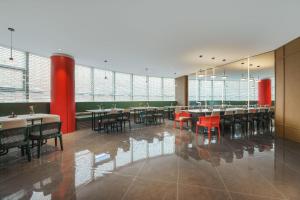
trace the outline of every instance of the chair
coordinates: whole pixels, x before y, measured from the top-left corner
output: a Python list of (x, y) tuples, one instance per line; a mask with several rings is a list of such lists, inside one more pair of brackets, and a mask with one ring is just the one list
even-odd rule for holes
[(147, 109), (141, 113), (142, 121), (147, 125), (153, 123), (155, 123), (155, 119), (154, 115), (156, 111), (156, 109)]
[(174, 117), (174, 128), (176, 128), (177, 124), (178, 121), (180, 125), (180, 130), (182, 129), (184, 122), (185, 124), (186, 122), (188, 127), (188, 122), (191, 120), (191, 114), (187, 112), (182, 111), (180, 112), (175, 112)]
[(196, 134), (198, 134), (198, 131), (199, 127), (203, 127), (208, 129), (208, 135), (210, 139), (211, 132), (211, 128), (217, 128), (218, 130), (218, 135), (220, 138), (220, 116), (216, 115), (218, 116), (203, 116), (199, 117), (199, 121), (196, 124)]
[(155, 120), (156, 125), (158, 122), (158, 120), (160, 124), (165, 122), (164, 115), (164, 110), (162, 109), (159, 109), (155, 110), (154, 115), (153, 113)]
[(0, 155), (4, 155), (8, 153), (9, 149), (17, 147), (21, 149), (22, 156), (24, 156), (24, 150), (26, 150), (26, 153), (28, 161), (31, 161), (31, 152), (29, 144), (28, 132), (27, 125), (27, 121), (23, 119), (19, 119), (21, 120), (14, 120), (3, 122), (1, 123), (0, 136)]
[[(237, 110), (234, 115), (234, 125), (238, 124), (241, 125), (242, 130), (244, 133), (246, 128), (247, 130), (247, 112), (246, 114), (245, 110), (241, 109), (242, 110)], [(235, 129), (234, 130), (235, 132)]]
[[(99, 122), (98, 120), (99, 131), (102, 130), (105, 130), (108, 134), (110, 128), (111, 132), (112, 130), (113, 132), (116, 127), (117, 131), (120, 126), (122, 132), (122, 123), (119, 119), (121, 115), (121, 113), (115, 112), (109, 112), (111, 113), (106, 113), (100, 117)], [(103, 126), (103, 129), (102, 128)]]
[(121, 123), (122, 127), (123, 125), (125, 130), (126, 121), (127, 122), (128, 122), (129, 127), (131, 130), (131, 120), (130, 111), (128, 110), (123, 110), (125, 111), (121, 113), (118, 119)]
[(231, 129), (231, 133), (233, 132), (234, 128), (234, 111), (225, 111), (221, 118), (221, 123), (222, 133), (224, 136), (225, 130), (225, 126), (228, 125), (229, 125)]
[(43, 118), (42, 122), (41, 124), (37, 124), (30, 127), (29, 136), (29, 137), (32, 141), (32, 148), (34, 145), (35, 140), (37, 142), (38, 150), (38, 158), (40, 158), (41, 147), (44, 141), (46, 141), (49, 139), (55, 139), (55, 146), (57, 146), (57, 138), (59, 138), (61, 151), (62, 150), (63, 152), (63, 145), (61, 129), (61, 122), (59, 117), (53, 116), (54, 117), (49, 117)]

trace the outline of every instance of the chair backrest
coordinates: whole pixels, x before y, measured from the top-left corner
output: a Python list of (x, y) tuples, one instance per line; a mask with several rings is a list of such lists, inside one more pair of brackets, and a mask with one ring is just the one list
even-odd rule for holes
[(182, 112), (175, 112), (174, 117), (175, 115), (175, 120), (179, 120), (181, 117), (191, 117), (191, 114), (190, 113), (185, 111), (180, 111)]
[(204, 125), (215, 127), (213, 126), (218, 126), (220, 123), (220, 115), (218, 116), (203, 116), (199, 117), (199, 120), (201, 124), (206, 124)]
[(18, 145), (18, 143), (26, 141), (28, 139), (27, 122), (26, 120), (22, 119), (18, 119), (16, 120), (12, 120), (4, 122), (1, 122), (2, 129), (1, 127), (0, 132), (0, 146), (5, 147), (13, 147), (12, 144)]
[(189, 112), (183, 111), (181, 113), (181, 117), (191, 117), (191, 114)]
[(36, 124), (31, 126), (29, 130), (30, 130), (30, 134), (34, 135), (38, 135), (42, 136), (45, 135), (56, 134), (61, 132), (61, 124), (60, 117), (55, 115), (51, 116), (42, 118), (42, 123), (40, 124)]

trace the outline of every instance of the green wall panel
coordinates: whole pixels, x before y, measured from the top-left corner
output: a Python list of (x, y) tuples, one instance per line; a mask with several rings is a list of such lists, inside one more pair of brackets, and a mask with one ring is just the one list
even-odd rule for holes
[[(49, 113), (50, 111), (50, 103), (46, 102), (42, 102), (40, 103), (0, 103), (0, 116), (4, 116), (9, 115), (13, 112), (18, 115), (21, 114), (27, 114), (31, 111), (29, 111), (29, 106), (34, 105), (34, 109), (36, 113)], [(94, 109), (98, 108), (98, 105), (102, 105), (103, 108), (112, 108), (116, 103), (116, 107), (121, 108), (127, 108), (141, 106), (145, 106), (147, 105), (147, 101), (131, 101), (129, 102), (77, 102), (76, 105), (76, 112), (83, 112), (87, 110), (88, 109)], [(161, 107), (162, 106), (176, 105), (176, 101), (150, 101), (149, 104), (151, 106)]]

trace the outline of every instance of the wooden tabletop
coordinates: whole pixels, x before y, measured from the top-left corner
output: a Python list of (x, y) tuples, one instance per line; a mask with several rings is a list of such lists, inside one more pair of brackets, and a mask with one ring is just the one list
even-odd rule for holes
[(0, 117), (0, 123), (3, 122), (12, 121), (16, 121), (22, 119), (27, 120), (31, 120), (47, 118), (52, 117), (60, 117), (57, 115), (51, 114), (37, 113), (35, 114), (30, 114), (20, 115), (16, 115), (16, 117), (12, 118), (8, 116)]

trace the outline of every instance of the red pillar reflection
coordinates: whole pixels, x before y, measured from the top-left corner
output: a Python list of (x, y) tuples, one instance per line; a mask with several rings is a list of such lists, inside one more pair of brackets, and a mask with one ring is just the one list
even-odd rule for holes
[(62, 122), (62, 132), (65, 133), (73, 132), (75, 129), (75, 110), (74, 77), (74, 68), (75, 63), (73, 57), (63, 54), (55, 54), (51, 56), (51, 93), (50, 114), (59, 114)]
[(259, 80), (258, 85), (258, 105), (265, 106), (265, 105), (270, 106), (271, 106), (272, 103), (271, 98), (271, 80), (269, 79), (262, 79), (264, 80)]

